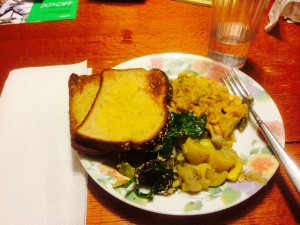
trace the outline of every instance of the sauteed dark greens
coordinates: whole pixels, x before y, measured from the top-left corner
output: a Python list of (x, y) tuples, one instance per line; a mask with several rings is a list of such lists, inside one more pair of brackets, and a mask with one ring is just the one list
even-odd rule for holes
[[(175, 168), (178, 152), (180, 149), (180, 140), (189, 137), (199, 137), (205, 129), (206, 120), (206, 116), (197, 117), (190, 113), (184, 113), (180, 114), (172, 113), (171, 115), (170, 128), (166, 139), (163, 145), (159, 145), (151, 152), (141, 153), (143, 152), (120, 153), (118, 156), (118, 163), (117, 167), (122, 174), (132, 179), (124, 185), (127, 187), (134, 183), (135, 187), (133, 190), (138, 196), (143, 198), (152, 199), (155, 194), (160, 194), (167, 195), (173, 193), (178, 183), (178, 175)], [(139, 189), (144, 186), (148, 186), (150, 189), (149, 193), (144, 193)]]

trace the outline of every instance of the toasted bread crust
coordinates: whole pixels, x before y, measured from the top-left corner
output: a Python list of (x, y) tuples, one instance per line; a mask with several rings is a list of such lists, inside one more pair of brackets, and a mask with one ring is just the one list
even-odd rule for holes
[[(83, 120), (82, 116), (77, 115), (76, 110), (77, 104), (79, 104), (78, 99), (83, 101), (88, 99), (84, 96), (85, 92), (90, 92), (90, 96), (94, 98), (98, 91), (100, 83), (100, 74), (88, 75), (78, 75), (73, 73), (69, 78), (68, 84), (69, 90), (69, 116), (70, 126), (71, 142), (71, 146), (76, 150), (81, 153), (85, 153), (93, 155), (99, 155), (99, 151), (77, 144), (74, 140), (74, 132), (79, 125), (80, 125)], [(91, 107), (93, 100), (91, 98), (89, 108)], [(88, 112), (86, 110), (86, 115)]]
[[(97, 87), (97, 92), (95, 91), (94, 90), (95, 94), (91, 93), (95, 97), (97, 93), (99, 88), (100, 82), (100, 74), (91, 75), (91, 76), (87, 75), (83, 75), (79, 76), (79, 75), (72, 73), (69, 79), (68, 85), (69, 87), (69, 112), (70, 124), (71, 134), (76, 129), (78, 125), (80, 125), (84, 118), (79, 118), (75, 115), (76, 111), (75, 106), (76, 108), (76, 103), (73, 101), (76, 101), (76, 98), (84, 98), (83, 94), (85, 93), (83, 92), (89, 91), (91, 92), (91, 90), (87, 90), (87, 86), (89, 85), (93, 85), (96, 89)], [(91, 106), (90, 104), (89, 109)]]
[[(138, 143), (130, 141), (126, 142), (115, 142), (111, 141), (109, 142), (104, 140), (87, 138), (81, 135), (78, 135), (78, 133), (74, 133), (73, 140), (74, 142), (73, 147), (78, 151), (83, 151), (86, 153), (96, 155), (103, 155), (108, 153), (117, 152), (121, 152), (134, 150), (141, 151), (150, 151), (154, 149), (158, 145), (164, 142), (168, 132), (169, 126), (170, 117), (168, 116), (165, 120), (165, 124), (159, 133), (152, 136), (149, 140), (145, 140), (144, 142), (140, 142)], [(79, 145), (82, 148), (78, 149)]]
[[(73, 129), (76, 127), (71, 125), (72, 142), (73, 148), (80, 152), (96, 155), (101, 155), (114, 152), (127, 151), (134, 150), (147, 151), (151, 151), (156, 146), (164, 141), (168, 131), (169, 127), (170, 114), (168, 108), (168, 104), (172, 96), (172, 87), (166, 74), (158, 69), (153, 69), (148, 71), (146, 79), (148, 84), (147, 85), (147, 91), (150, 96), (163, 108), (163, 121), (160, 125), (159, 131), (146, 138), (145, 140), (139, 141), (134, 141), (130, 140), (126, 141), (110, 141), (101, 139), (101, 137), (97, 138), (92, 138), (85, 135), (78, 131), (78, 129)], [(139, 72), (144, 69), (130, 69), (126, 70), (106, 70), (101, 73), (101, 82), (99, 90), (93, 104), (97, 104), (97, 98), (101, 98), (101, 90), (102, 82), (105, 82), (105, 76), (108, 76), (106, 72), (119, 72), (124, 73), (135, 72)], [(85, 122), (89, 115), (87, 115), (84, 120), (81, 124), (76, 126), (80, 131), (80, 126), (83, 126)], [(80, 84), (84, 84), (84, 82), (80, 82)], [(79, 91), (81, 90), (80, 86), (78, 90)], [(70, 105), (70, 112), (72, 109)], [(87, 113), (90, 114), (91, 110)], [(71, 116), (70, 119), (71, 122)]]
[[(172, 87), (172, 86), (166, 74), (162, 71), (158, 69), (152, 69), (148, 72), (150, 72), (147, 77), (150, 89), (150, 93), (153, 97), (155, 99), (159, 98), (159, 96), (165, 96), (165, 102), (168, 104), (172, 97), (172, 92), (173, 94)], [(165, 88), (160, 88), (163, 87)]]

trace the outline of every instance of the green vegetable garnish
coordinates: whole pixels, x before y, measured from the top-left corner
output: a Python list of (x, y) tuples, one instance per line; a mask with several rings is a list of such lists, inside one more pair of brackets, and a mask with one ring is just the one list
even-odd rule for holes
[(165, 144), (159, 145), (157, 146), (154, 151), (158, 151), (161, 157), (162, 156), (166, 156), (171, 154), (173, 146), (174, 146), (174, 138), (196, 137), (200, 137), (203, 132), (205, 128), (207, 116), (206, 115), (199, 117), (196, 116), (191, 113), (184, 113), (180, 114), (172, 113), (171, 114), (170, 128), (166, 139), (164, 143)]
[(180, 114), (172, 113), (171, 116), (171, 124), (169, 132), (170, 134), (173, 138), (190, 137), (199, 137), (205, 129), (206, 121), (207, 116), (206, 115), (199, 117), (196, 116), (191, 113), (184, 113)]
[(133, 183), (150, 187), (150, 191), (146, 193), (141, 192), (138, 188), (135, 188), (131, 191), (129, 193), (133, 191), (139, 197), (148, 199), (152, 199), (154, 195), (159, 193), (164, 194), (168, 194), (172, 187), (173, 182), (177, 179), (177, 176), (173, 169), (174, 162), (170, 164), (170, 160), (175, 160), (174, 140), (178, 138), (199, 137), (203, 132), (205, 128), (207, 116), (198, 117), (190, 113), (183, 113), (181, 114), (171, 113), (170, 128), (164, 144), (158, 146), (151, 152), (142, 153), (140, 152), (127, 153), (119, 155), (120, 164), (128, 163), (135, 168), (134, 177), (132, 177), (130, 181), (123, 186), (128, 187)]
[(148, 162), (137, 168), (135, 173), (136, 183), (138, 184), (145, 185), (151, 187), (151, 188), (148, 194), (140, 195), (143, 194), (139, 191), (140, 196), (144, 196), (148, 199), (152, 199), (155, 194), (166, 191), (173, 186), (172, 185), (175, 176), (172, 168), (170, 168), (166, 167), (162, 161), (155, 159), (157, 160), (152, 160)]

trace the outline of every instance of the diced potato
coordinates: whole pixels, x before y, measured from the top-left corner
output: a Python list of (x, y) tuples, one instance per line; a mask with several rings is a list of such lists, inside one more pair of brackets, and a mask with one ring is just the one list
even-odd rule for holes
[(212, 167), (214, 169), (218, 172), (228, 171), (230, 169), (234, 166), (237, 160), (237, 155), (233, 154), (231, 151), (223, 150), (215, 150), (211, 152), (208, 159), (208, 162)]
[(181, 181), (181, 190), (187, 192), (198, 192), (204, 189), (207, 189), (210, 185), (210, 181), (207, 179), (201, 179), (201, 174), (200, 167), (198, 166), (187, 163), (182, 164), (184, 165), (177, 165), (178, 174), (179, 174)]
[(220, 149), (224, 146), (232, 147), (233, 143), (233, 141), (229, 140), (225, 140), (225, 139), (218, 135), (214, 135), (216, 136), (212, 137), (211, 141), (214, 145), (216, 149)]
[(206, 190), (209, 186), (210, 188), (211, 181), (207, 179), (201, 179), (199, 182), (201, 183), (203, 191), (204, 190)]
[(226, 180), (235, 181), (237, 180), (242, 169), (242, 163), (238, 159), (238, 155), (232, 148), (232, 143), (228, 142), (220, 142), (215, 149), (215, 143), (213, 143), (211, 139), (203, 138), (205, 139), (188, 138), (182, 146), (182, 152), (177, 155), (177, 170), (180, 180), (181, 190), (187, 192), (198, 192), (206, 189), (209, 187), (217, 187), (223, 184)]
[(202, 190), (202, 186), (200, 182), (198, 181), (196, 181), (192, 183), (186, 182), (182, 183), (181, 190), (185, 192), (198, 192)]
[(182, 191), (189, 192), (197, 192), (202, 190), (202, 186), (200, 182), (199, 181), (200, 177), (200, 173), (198, 172), (196, 168), (191, 165), (187, 163), (182, 164), (184, 165), (178, 165), (177, 167), (178, 173), (181, 179), (181, 187)]
[(215, 150), (215, 148), (211, 140), (206, 138), (202, 138), (204, 139), (200, 139), (200, 141), (199, 141), (201, 145), (205, 146), (205, 147), (211, 151), (211, 150)]
[(214, 150), (214, 148), (212, 144), (209, 139), (201, 139), (200, 141), (196, 139), (193, 139), (189, 137), (183, 145), (183, 153), (188, 162), (192, 164), (197, 165), (206, 161), (208, 158), (210, 154), (211, 150)]
[(226, 171), (224, 171), (220, 173), (216, 173), (215, 171), (214, 176), (214, 177), (215, 178), (211, 179), (211, 183), (210, 186), (215, 187), (219, 186), (226, 181), (228, 174), (228, 172)]
[(202, 179), (206, 179), (206, 174), (208, 169), (212, 170), (210, 169), (212, 169), (210, 165), (206, 163), (202, 163), (198, 165), (197, 164), (197, 168), (199, 168), (200, 174), (200, 178)]

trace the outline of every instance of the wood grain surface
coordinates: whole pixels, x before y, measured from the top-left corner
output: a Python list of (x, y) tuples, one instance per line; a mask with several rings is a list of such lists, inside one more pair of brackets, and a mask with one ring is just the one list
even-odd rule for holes
[[(150, 54), (173, 52), (189, 53), (206, 56), (210, 24), (211, 8), (169, 0), (146, 0), (140, 3), (130, 3), (123, 1), (79, 0), (79, 6), (76, 20), (71, 20), (0, 26), (0, 90), (2, 91), (5, 81), (10, 71), (17, 68), (75, 63), (88, 59), (89, 66), (95, 72), (105, 68), (110, 68), (120, 63), (133, 58)], [(118, 225), (139, 224), (224, 224), (267, 225), (300, 224), (300, 198), (281, 166), (271, 181), (256, 194), (246, 201), (229, 209), (217, 213), (201, 216), (178, 217), (155, 214), (137, 209), (122, 202), (109, 195), (89, 178), (88, 184), (88, 197), (87, 224), (114, 224)], [(286, 140), (285, 146), (286, 150), (296, 163), (300, 167), (300, 25), (289, 23), (281, 19), (271, 33), (267, 33), (262, 29), (268, 22), (267, 14), (262, 19), (262, 24), (251, 47), (246, 65), (241, 70), (257, 81), (270, 95), (278, 107), (284, 121)]]

